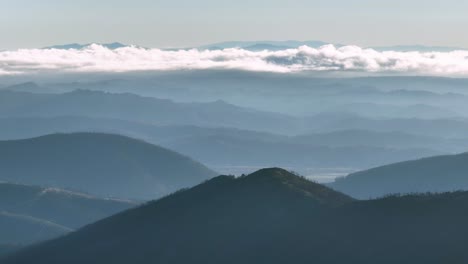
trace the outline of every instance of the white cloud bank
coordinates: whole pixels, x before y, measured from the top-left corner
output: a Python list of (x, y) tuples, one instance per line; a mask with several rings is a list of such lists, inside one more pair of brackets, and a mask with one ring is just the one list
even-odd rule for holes
[(365, 49), (355, 46), (346, 46), (337, 48), (332, 45), (323, 46), (317, 49), (305, 46), (279, 51), (251, 51), (240, 49), (208, 50), (187, 50), (169, 51), (157, 49), (146, 49), (135, 47), (124, 47), (113, 50), (94, 44), (80, 50), (42, 49), (22, 49), (14, 51), (0, 51), (0, 75), (8, 75), (51, 72), (55, 73), (68, 72), (118, 72), (216, 69), (233, 69), (250, 71), (273, 72), (281, 73), (315, 71), (357, 72), (374, 73), (416, 74), (450, 76), (468, 76), (468, 51), (436, 52), (405, 52), (387, 51), (381, 52), (371, 49)]

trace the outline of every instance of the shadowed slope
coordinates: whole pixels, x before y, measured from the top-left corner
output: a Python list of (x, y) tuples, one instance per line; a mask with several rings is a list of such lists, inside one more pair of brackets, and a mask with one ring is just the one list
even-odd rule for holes
[(419, 195), (395, 197), (369, 201), (357, 201), (347, 196), (289, 173), (281, 169), (264, 169), (250, 175), (238, 178), (227, 176), (220, 176), (192, 188), (178, 192), (159, 200), (100, 221), (62, 238), (31, 247), (3, 259), (3, 263), (70, 263), (111, 264), (130, 263), (140, 264), (153, 263), (327, 263), (333, 264), (352, 263), (374, 264), (407, 263), (417, 264), (438, 263), (466, 263), (468, 256), (467, 250), (468, 192), (464, 192), (435, 195)]

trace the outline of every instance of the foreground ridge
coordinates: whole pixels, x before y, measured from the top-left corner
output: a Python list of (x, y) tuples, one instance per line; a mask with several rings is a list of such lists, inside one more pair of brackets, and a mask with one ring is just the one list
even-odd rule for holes
[(184, 190), (100, 221), (61, 238), (30, 247), (2, 259), (2, 263), (10, 264), (35, 263), (138, 263), (307, 263), (405, 263), (440, 263), (446, 261), (453, 263), (462, 263), (468, 260), (468, 254), (465, 249), (468, 215), (468, 192), (464, 192), (430, 195), (392, 196), (376, 200), (358, 201), (340, 193), (278, 168), (260, 170), (244, 177), (222, 176), (216, 177), (192, 188)]

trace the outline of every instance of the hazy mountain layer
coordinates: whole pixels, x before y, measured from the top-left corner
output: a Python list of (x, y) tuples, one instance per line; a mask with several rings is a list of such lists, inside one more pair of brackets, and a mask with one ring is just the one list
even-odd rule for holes
[(45, 219), (51, 222), (70, 228), (75, 229), (134, 206), (137, 204), (129, 201), (103, 199), (97, 198), (90, 195), (53, 188), (45, 188), (34, 186), (23, 185), (7, 183), (0, 183), (0, 211), (6, 211), (11, 213), (30, 216), (41, 219)]
[(163, 148), (138, 140), (116, 135), (88, 133), (77, 133), (75, 134), (56, 134), (30, 139), (0, 142), (0, 180), (44, 186), (66, 188), (90, 193), (99, 196), (123, 198), (148, 199), (153, 199), (216, 175), (213, 171), (187, 157)]
[(33, 116), (40, 117), (75, 116), (82, 116), (120, 119), (154, 123), (163, 124), (176, 124), (221, 127), (225, 126), (245, 129), (268, 130), (280, 130), (286, 132), (287, 128), (281, 128), (280, 124), (289, 124), (297, 129), (297, 125), (294, 124), (294, 118), (284, 115), (253, 110), (239, 107), (220, 101), (208, 103), (176, 103), (172, 101), (140, 96), (132, 94), (114, 94), (92, 91), (79, 90), (68, 93), (62, 94), (39, 94), (4, 91), (0, 92), (0, 117), (29, 117)]
[[(140, 74), (99, 75), (85, 76), (89, 81), (77, 81), (78, 77), (70, 76), (59, 79), (43, 80), (36, 83), (28, 82), (21, 78), (11, 86), (4, 89), (37, 93), (62, 93), (80, 89), (121, 93), (130, 93), (146, 96), (171, 99), (178, 102), (206, 102), (220, 100), (239, 106), (271, 112), (276, 112), (292, 115), (312, 115), (323, 112), (345, 112), (357, 114), (367, 117), (384, 118), (452, 118), (462, 116), (467, 117), (467, 79), (427, 77), (406, 77), (342, 78), (319, 78), (313, 75), (256, 73), (237, 71), (177, 71), (175, 72), (158, 72), (150, 75)], [(26, 80), (36, 80), (33, 76)]]
[[(85, 116), (97, 118), (110, 118), (161, 124), (193, 125), (205, 127), (228, 127), (291, 135), (320, 131), (329, 131), (354, 129), (375, 130), (387, 132), (394, 131), (444, 137), (462, 137), (468, 126), (468, 121), (463, 118), (468, 100), (464, 95), (435, 93), (426, 91), (394, 90), (389, 92), (370, 87), (342, 87), (328, 82), (315, 84), (317, 88), (291, 88), (289, 94), (274, 87), (267, 91), (267, 87), (259, 86), (255, 81), (250, 89), (245, 88), (229, 87), (221, 91), (215, 90), (200, 91), (200, 96), (207, 100), (218, 100), (207, 103), (183, 103), (126, 93), (107, 93), (85, 90), (78, 90), (61, 94), (0, 91), (0, 117), (30, 117)], [(71, 85), (70, 89), (85, 88), (96, 90), (108, 90), (122, 92), (121, 86), (135, 87), (132, 82), (125, 81), (119, 82), (108, 83), (72, 84), (64, 84), (63, 86)], [(152, 94), (184, 100), (182, 95), (199, 90), (195, 79), (189, 91), (175, 89), (168, 91), (174, 95), (164, 95), (165, 84), (152, 89)], [(295, 107), (307, 111), (300, 116), (292, 116), (290, 111), (286, 111)], [(217, 99), (230, 98), (229, 100), (248, 107), (239, 107)], [(197, 93), (184, 99), (197, 102)], [(231, 95), (230, 88), (242, 91)], [(266, 112), (253, 109), (275, 110), (279, 112)], [(19, 90), (25, 90), (25, 86), (36, 86), (32, 84), (24, 84)], [(135, 88), (132, 93), (141, 93), (140, 88)], [(278, 80), (286, 85), (286, 80)], [(306, 100), (301, 102), (295, 100)]]
[(71, 229), (46, 220), (25, 215), (22, 215), (5, 212), (0, 212), (0, 231), (2, 235), (0, 238), (0, 244), (19, 244), (23, 245), (46, 240), (58, 237), (72, 231)]
[(404, 162), (389, 165), (351, 174), (345, 178), (341, 178), (329, 185), (337, 190), (341, 191), (357, 198), (366, 199), (370, 197), (378, 197), (390, 194), (400, 193), (441, 192), (464, 190), (468, 190), (468, 153), (456, 155), (439, 156)]
[(14, 118), (0, 119), (0, 123), (4, 128), (0, 133), (0, 139), (13, 139), (33, 137), (56, 132), (71, 132), (82, 131), (115, 133), (129, 136), (147, 141), (182, 153), (213, 167), (246, 166), (274, 166), (295, 167), (295, 170), (305, 173), (301, 168), (320, 167), (349, 167), (357, 169), (363, 169), (390, 163), (434, 155), (459, 152), (468, 149), (468, 144), (463, 140), (452, 140), (441, 138), (409, 134), (400, 132), (379, 132), (363, 130), (347, 130), (331, 132), (315, 133), (290, 137), (276, 134), (229, 128), (211, 128), (192, 126), (156, 125), (144, 123), (112, 119), (77, 117), (55, 117), (53, 118)]

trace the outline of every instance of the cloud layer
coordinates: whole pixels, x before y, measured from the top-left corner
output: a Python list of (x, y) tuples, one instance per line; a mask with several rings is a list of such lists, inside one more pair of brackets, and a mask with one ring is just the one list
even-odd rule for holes
[(468, 51), (436, 52), (405, 52), (387, 51), (381, 52), (371, 49), (365, 49), (355, 46), (346, 46), (338, 48), (332, 45), (323, 46), (318, 49), (304, 46), (298, 48), (278, 51), (251, 51), (240, 49), (208, 50), (183, 50), (171, 51), (156, 49), (147, 49), (136, 47), (125, 47), (112, 50), (97, 44), (93, 44), (82, 49), (77, 50), (47, 49), (22, 49), (14, 51), (0, 51), (0, 75), (11, 75), (52, 72), (50, 73), (117, 72), (149, 71), (190, 70), (213, 69), (231, 69), (251, 71), (285, 73), (315, 71), (380, 73), (437, 75), (442, 76), (468, 76)]

